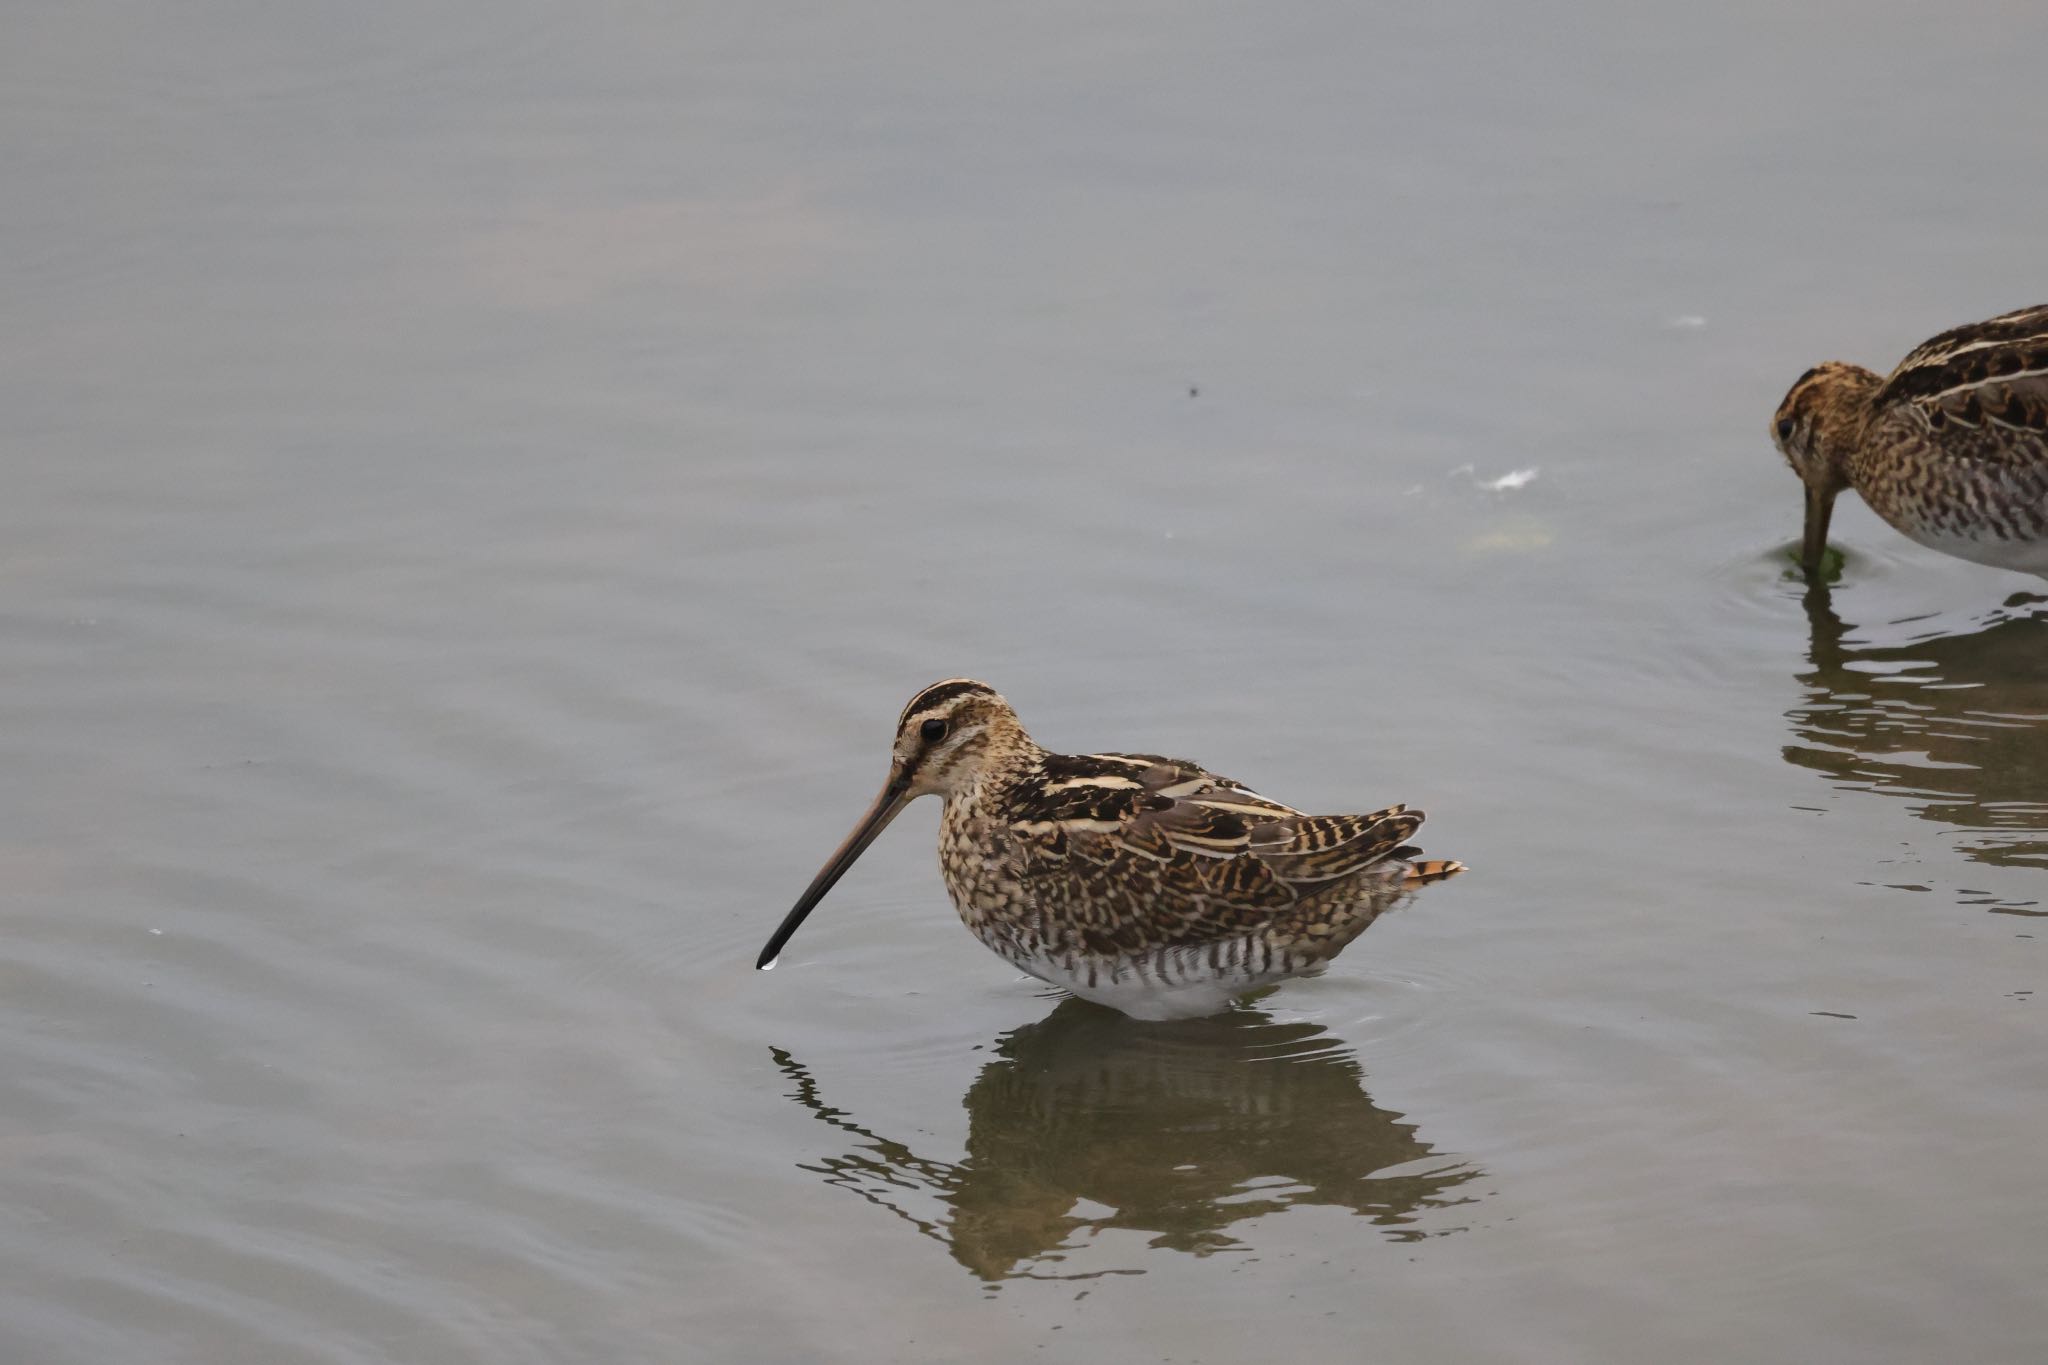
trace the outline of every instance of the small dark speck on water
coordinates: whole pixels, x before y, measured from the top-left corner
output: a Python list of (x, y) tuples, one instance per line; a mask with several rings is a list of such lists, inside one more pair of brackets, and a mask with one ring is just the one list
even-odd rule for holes
[(1191, 399), (1199, 396), (1200, 391), (1198, 386), (1191, 385), (1188, 391), (1188, 395)]
[(1821, 1017), (1855, 1020), (1859, 1017), (1853, 1014), (1828, 1011), (1813, 1011), (1809, 1014)]

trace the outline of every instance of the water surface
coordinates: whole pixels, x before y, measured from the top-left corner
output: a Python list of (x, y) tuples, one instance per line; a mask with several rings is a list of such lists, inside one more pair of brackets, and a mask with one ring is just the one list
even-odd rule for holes
[[(1799, 498), (1764, 429), (1790, 379), (1830, 355), (1883, 367), (1940, 327), (2037, 301), (2039, 11), (2020, 5), (1533, 9), (1489, 1), (1384, 17), (1346, 6), (728, 7), (159, 8), (95, 2), (22, 9), (0, 51), (0, 153), (9, 167), (0, 319), (0, 1356), (11, 1361), (903, 1361), (1309, 1359), (2010, 1361), (2040, 1354), (2048, 1027), (2041, 1005), (2048, 751), (2048, 606), (2035, 582), (1927, 554), (1845, 505), (1843, 581), (1818, 595), (1784, 576)], [(897, 823), (764, 976), (753, 953), (880, 781), (892, 717), (917, 686), (959, 672), (991, 679), (1052, 747), (1186, 753), (1304, 807), (1425, 806), (1429, 850), (1474, 868), (1376, 927), (1325, 976), (1185, 1028), (1131, 1025), (1022, 982), (956, 926), (933, 864), (930, 802)]]

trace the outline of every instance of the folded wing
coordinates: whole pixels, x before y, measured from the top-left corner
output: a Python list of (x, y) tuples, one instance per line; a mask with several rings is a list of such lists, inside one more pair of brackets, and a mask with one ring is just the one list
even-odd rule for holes
[(1886, 380), (1875, 402), (1911, 414), (1941, 441), (1984, 458), (2024, 457), (2030, 442), (1988, 442), (1972, 438), (1997, 431), (2048, 432), (2048, 305), (2040, 305), (1946, 331), (1913, 350)]
[(1057, 757), (1039, 777), (1018, 787), (1009, 816), (1022, 879), (1049, 920), (1079, 929), (1082, 947), (1098, 952), (1136, 947), (1136, 924), (1149, 944), (1202, 942), (1243, 935), (1303, 906), (1304, 902), (1340, 903), (1352, 887), (1362, 896), (1452, 874), (1455, 864), (1410, 864), (1408, 840), (1423, 822), (1423, 814), (1398, 805), (1368, 814), (1308, 816), (1189, 762), (1154, 755), (1101, 754)]

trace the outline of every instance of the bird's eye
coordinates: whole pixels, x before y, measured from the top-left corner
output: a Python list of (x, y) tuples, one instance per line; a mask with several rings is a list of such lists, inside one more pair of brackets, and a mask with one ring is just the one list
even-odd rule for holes
[(947, 724), (943, 719), (933, 718), (924, 721), (920, 728), (921, 738), (928, 743), (936, 742), (944, 737), (947, 731)]
[(1781, 440), (1790, 439), (1794, 425), (1793, 421), (1788, 418), (1779, 420), (1776, 424), (1777, 437)]

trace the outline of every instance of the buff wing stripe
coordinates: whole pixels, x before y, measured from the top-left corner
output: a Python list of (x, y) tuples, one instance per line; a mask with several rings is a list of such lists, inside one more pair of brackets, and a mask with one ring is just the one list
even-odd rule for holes
[(2040, 305), (1948, 331), (1915, 348), (1885, 381), (1874, 400), (1877, 405), (1895, 404), (1905, 406), (1937, 433), (1951, 426), (1972, 429), (1996, 426), (2019, 431), (2048, 431), (2048, 305)]

